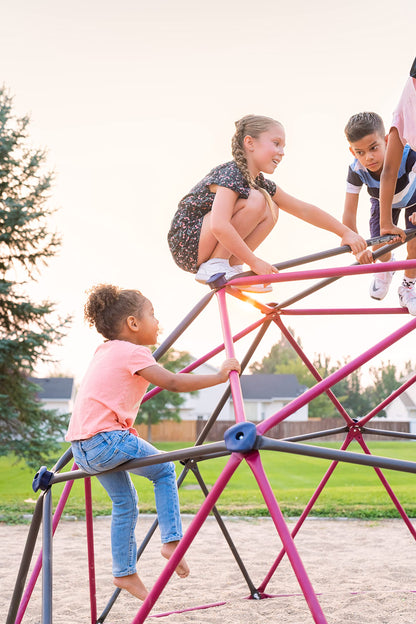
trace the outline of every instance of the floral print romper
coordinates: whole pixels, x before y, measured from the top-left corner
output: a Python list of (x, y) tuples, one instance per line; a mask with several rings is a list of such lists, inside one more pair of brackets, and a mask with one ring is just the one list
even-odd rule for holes
[[(197, 264), (199, 241), (203, 218), (211, 209), (216, 194), (211, 192), (209, 186), (213, 184), (233, 190), (242, 198), (247, 199), (251, 189), (238, 167), (235, 161), (230, 161), (214, 168), (198, 183), (190, 191), (179, 203), (178, 208), (173, 218), (167, 238), (170, 250), (176, 263), (181, 269), (193, 273), (197, 272)], [(255, 182), (272, 196), (276, 193), (276, 184), (272, 181), (267, 179), (260, 173)]]

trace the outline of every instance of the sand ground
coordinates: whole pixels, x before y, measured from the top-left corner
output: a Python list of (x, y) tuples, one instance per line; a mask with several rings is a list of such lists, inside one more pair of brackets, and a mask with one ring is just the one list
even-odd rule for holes
[[(308, 519), (296, 538), (295, 543), (325, 616), (328, 624), (416, 624), (416, 542), (402, 520), (375, 521)], [(247, 584), (215, 520), (210, 516), (188, 550), (187, 558), (192, 574), (186, 579), (172, 577), (151, 613), (155, 614), (219, 602), (226, 603), (214, 608), (177, 613), (161, 618), (149, 617), (146, 622), (162, 621), (168, 624), (264, 624), (270, 622), (289, 624), (303, 624), (314, 621), (288, 559), (284, 557), (265, 590), (276, 597), (259, 601), (245, 599), (249, 593)], [(60, 523), (55, 535), (53, 549), (53, 621), (82, 624), (90, 622), (89, 594), (87, 568), (85, 522), (67, 520)], [(281, 542), (271, 519), (238, 519), (226, 518), (227, 527), (255, 587), (260, 585), (280, 550)], [(5, 621), (28, 530), (28, 525), (0, 526), (0, 541), (1, 581), (0, 609)], [(99, 616), (113, 593), (110, 547), (110, 518), (97, 518), (94, 523), (97, 588), (97, 611)], [(160, 545), (157, 531), (140, 561), (139, 572), (149, 589), (162, 570), (164, 562), (159, 552)], [(136, 617), (140, 602), (122, 591), (106, 620), (110, 624), (128, 624)], [(41, 579), (38, 580), (22, 624), (41, 624)], [(138, 522), (137, 535), (139, 542), (153, 522), (153, 517), (141, 515)], [(184, 529), (192, 519), (184, 517)], [(293, 528), (294, 522), (288, 521), (289, 529)]]

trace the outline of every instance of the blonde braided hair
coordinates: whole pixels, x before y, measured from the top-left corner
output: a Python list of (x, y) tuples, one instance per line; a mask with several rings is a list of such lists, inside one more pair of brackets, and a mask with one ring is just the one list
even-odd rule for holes
[(233, 158), (243, 176), (248, 183), (249, 187), (260, 191), (264, 196), (273, 213), (275, 212), (275, 208), (273, 200), (267, 190), (261, 187), (252, 176), (248, 168), (246, 155), (244, 147), (244, 137), (249, 136), (257, 139), (261, 133), (266, 131), (272, 126), (282, 124), (272, 118), (265, 116), (254, 115), (250, 114), (243, 117), (239, 120), (235, 122), (236, 131), (232, 138), (231, 145)]

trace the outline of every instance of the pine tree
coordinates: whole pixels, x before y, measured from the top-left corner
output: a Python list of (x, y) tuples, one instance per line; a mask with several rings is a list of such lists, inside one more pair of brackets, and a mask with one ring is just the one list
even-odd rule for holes
[(67, 419), (53, 410), (45, 411), (37, 399), (38, 387), (29, 381), (37, 362), (48, 359), (48, 348), (60, 340), (69, 321), (56, 318), (55, 305), (48, 301), (37, 303), (30, 300), (27, 294), (28, 285), (35, 281), (40, 269), (59, 250), (60, 240), (56, 234), (48, 232), (48, 221), (53, 211), (47, 206), (53, 174), (44, 171), (46, 156), (45, 152), (30, 145), (28, 132), (29, 116), (17, 117), (13, 112), (12, 99), (4, 87), (0, 89), (0, 442), (0, 456), (12, 453), (19, 459), (23, 459), (34, 469), (60, 448), (57, 441), (62, 435)]

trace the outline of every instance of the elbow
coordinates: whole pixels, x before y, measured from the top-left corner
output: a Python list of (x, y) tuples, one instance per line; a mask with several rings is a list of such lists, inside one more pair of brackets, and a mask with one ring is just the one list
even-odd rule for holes
[(177, 375), (175, 373), (165, 386), (165, 389), (172, 392), (181, 392), (180, 381)]
[(380, 178), (380, 181), (385, 181), (390, 179), (394, 177), (394, 172), (393, 168), (389, 163), (385, 163), (382, 170)]
[(215, 220), (211, 220), (210, 229), (211, 232), (214, 237), (218, 240), (224, 233), (224, 228), (222, 224), (221, 223), (217, 223)]

